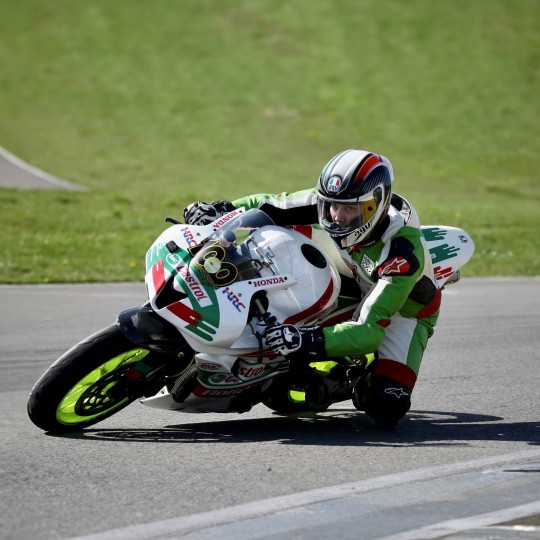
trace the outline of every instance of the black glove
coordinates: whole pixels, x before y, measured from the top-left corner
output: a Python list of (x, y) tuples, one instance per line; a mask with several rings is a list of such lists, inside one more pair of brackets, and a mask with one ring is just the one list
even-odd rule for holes
[(235, 207), (229, 201), (219, 200), (208, 203), (197, 201), (187, 206), (184, 210), (183, 214), (185, 223), (193, 225), (208, 225), (225, 214), (235, 210)]
[(269, 326), (263, 336), (266, 346), (279, 355), (286, 356), (293, 354), (297, 357), (301, 357), (309, 362), (320, 360), (324, 358), (325, 354), (325, 340), (322, 328), (317, 326), (311, 327), (299, 327), (289, 324)]

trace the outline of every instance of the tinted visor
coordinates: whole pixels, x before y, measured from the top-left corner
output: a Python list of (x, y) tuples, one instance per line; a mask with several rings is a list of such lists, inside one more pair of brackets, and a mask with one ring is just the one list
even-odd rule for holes
[(361, 199), (366, 200), (336, 200), (319, 196), (318, 203), (318, 209), (321, 225), (333, 236), (342, 236), (347, 235), (360, 228), (370, 221), (377, 212), (381, 203), (382, 197), (382, 191), (380, 188)]

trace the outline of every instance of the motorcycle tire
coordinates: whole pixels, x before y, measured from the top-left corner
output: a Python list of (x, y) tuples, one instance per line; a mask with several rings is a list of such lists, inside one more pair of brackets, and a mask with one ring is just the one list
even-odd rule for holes
[(279, 414), (288, 414), (306, 412), (321, 412), (327, 409), (329, 405), (314, 407), (305, 402), (305, 392), (301, 389), (295, 390), (287, 376), (282, 376), (275, 380), (270, 390), (271, 393), (261, 402), (268, 408)]
[(34, 424), (45, 431), (60, 433), (80, 430), (103, 420), (124, 408), (143, 394), (145, 374), (133, 368), (143, 359), (149, 360), (150, 351), (136, 347), (114, 324), (90, 336), (70, 349), (51, 366), (36, 383), (31, 391), (27, 406), (28, 415)]

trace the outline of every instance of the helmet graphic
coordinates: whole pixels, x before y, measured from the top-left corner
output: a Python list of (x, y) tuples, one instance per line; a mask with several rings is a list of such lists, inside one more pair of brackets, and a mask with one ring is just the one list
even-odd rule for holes
[(360, 150), (347, 150), (333, 157), (325, 166), (320, 176), (317, 187), (319, 223), (342, 249), (361, 243), (365, 243), (374, 239), (371, 235), (381, 221), (386, 216), (392, 192), (393, 172), (390, 161), (385, 157), (377, 154)]

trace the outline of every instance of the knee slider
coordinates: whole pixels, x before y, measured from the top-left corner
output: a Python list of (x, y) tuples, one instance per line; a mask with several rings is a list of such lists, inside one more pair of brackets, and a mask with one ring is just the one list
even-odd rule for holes
[(373, 376), (370, 387), (367, 390), (363, 408), (367, 414), (373, 418), (378, 425), (385, 427), (390, 427), (396, 424), (409, 411), (411, 404), (411, 390), (404, 385), (390, 378), (381, 376)]

